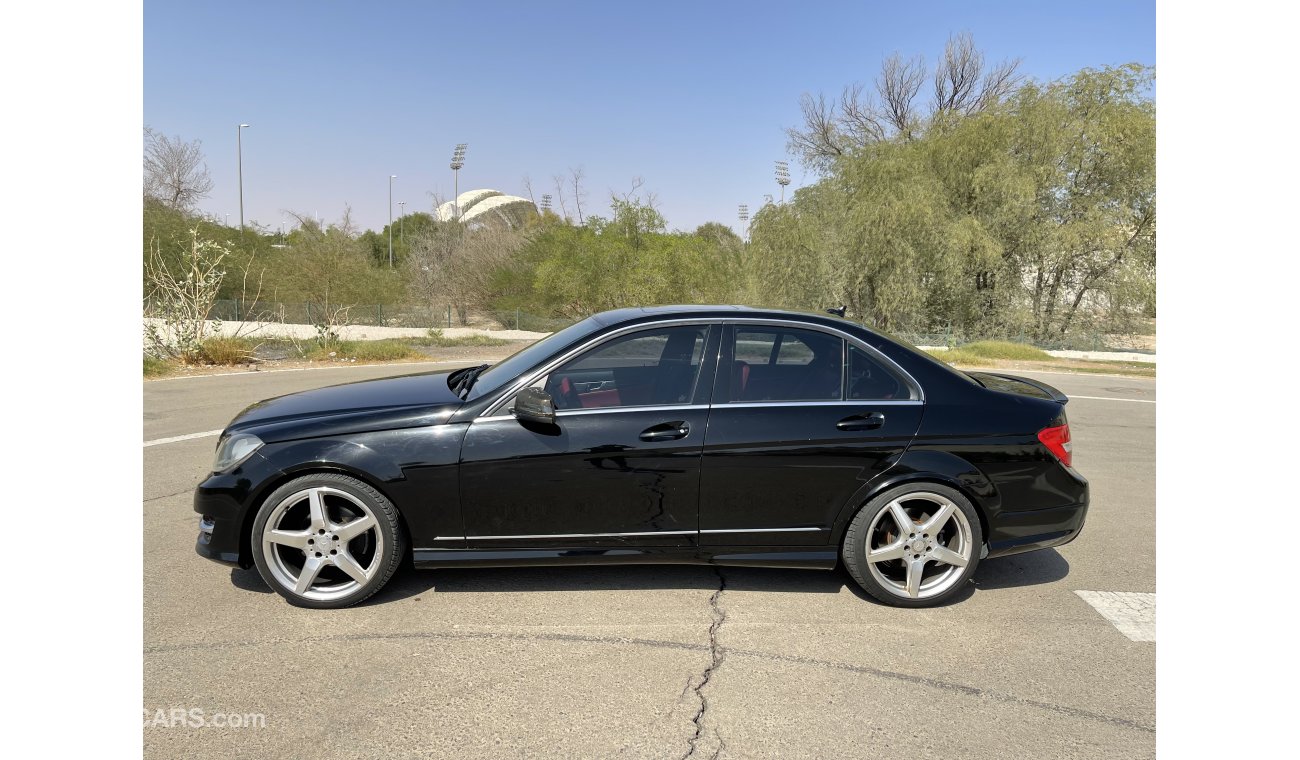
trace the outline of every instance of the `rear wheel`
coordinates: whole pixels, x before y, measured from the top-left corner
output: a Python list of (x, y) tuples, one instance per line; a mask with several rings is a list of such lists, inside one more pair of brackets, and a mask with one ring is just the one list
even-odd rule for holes
[(338, 608), (358, 603), (380, 590), (396, 569), (404, 551), (395, 507), (387, 498), (360, 480), (339, 474), (314, 474), (295, 479), (273, 492), (262, 505), (253, 525), (252, 548), (256, 566), (267, 584), (294, 605), (315, 608)]
[(979, 519), (972, 504), (956, 489), (930, 483), (916, 483), (896, 487), (872, 499), (855, 516), (846, 533), (843, 548), (844, 562), (854, 580), (876, 599), (891, 605), (910, 607), (926, 607), (940, 604), (955, 595), (976, 570), (983, 539)]

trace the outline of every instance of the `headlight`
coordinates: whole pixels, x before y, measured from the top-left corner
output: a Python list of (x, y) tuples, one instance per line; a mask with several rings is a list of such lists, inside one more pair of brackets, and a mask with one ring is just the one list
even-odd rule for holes
[(217, 447), (216, 458), (213, 467), (213, 472), (220, 473), (233, 469), (244, 461), (263, 445), (262, 441), (254, 435), (248, 434), (236, 434), (231, 436), (222, 438)]

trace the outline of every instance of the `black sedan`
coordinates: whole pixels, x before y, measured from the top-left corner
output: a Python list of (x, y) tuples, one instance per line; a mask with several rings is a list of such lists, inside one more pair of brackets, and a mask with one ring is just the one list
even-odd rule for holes
[(221, 436), (212, 475), (197, 488), (198, 554), (220, 562), (257, 569), (268, 584), (294, 605), (323, 608), (352, 605), (378, 592), (408, 555), (416, 567), (639, 563), (706, 563), (719, 565), (833, 569), (839, 561), (871, 596), (889, 604), (917, 607), (939, 604), (961, 591), (982, 558), (1063, 545), (1079, 535), (1088, 507), (1088, 482), (1073, 469), (1064, 394), (1038, 381), (996, 373), (961, 372), (855, 322), (824, 315), (730, 307), (629, 308), (598, 314), (539, 341), (497, 364), (333, 386), (257, 403), (236, 417)]

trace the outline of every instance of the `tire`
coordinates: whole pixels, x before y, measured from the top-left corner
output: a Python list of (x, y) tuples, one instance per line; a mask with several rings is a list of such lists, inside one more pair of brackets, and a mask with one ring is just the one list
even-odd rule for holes
[(888, 490), (871, 499), (855, 516), (847, 529), (842, 549), (844, 564), (855, 581), (876, 600), (898, 607), (928, 607), (943, 604), (961, 591), (975, 571), (979, 562), (983, 539), (979, 516), (970, 501), (956, 489), (934, 483), (909, 483)]
[(316, 609), (341, 608), (359, 603), (383, 588), (407, 553), (395, 506), (383, 495), (360, 480), (342, 474), (324, 473), (301, 476), (277, 488), (261, 505), (252, 527), (251, 544), (255, 565), (266, 583), (293, 605)]

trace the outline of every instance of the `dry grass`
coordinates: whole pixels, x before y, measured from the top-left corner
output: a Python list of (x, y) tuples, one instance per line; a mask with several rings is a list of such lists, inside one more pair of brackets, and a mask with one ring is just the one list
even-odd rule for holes
[(1028, 361), (1047, 361), (1053, 358), (1044, 351), (1031, 345), (1004, 341), (979, 341), (954, 348), (949, 351), (959, 353), (965, 357), (976, 357), (982, 359), (998, 359)]
[(474, 334), (462, 337), (447, 337), (438, 329), (430, 329), (427, 337), (407, 339), (413, 345), (436, 347), (485, 347), (506, 345), (512, 341), (479, 334)]
[[(962, 368), (981, 368), (1061, 371), (1075, 373), (1098, 374), (1110, 374), (1141, 377), (1156, 377), (1156, 365), (1148, 363), (1120, 361), (1066, 359), (1054, 357), (1041, 351), (1043, 359), (1024, 359), (990, 358), (987, 354), (999, 349), (971, 352), (962, 347), (955, 349), (926, 351), (929, 355), (952, 366)], [(1028, 351), (1021, 354), (1028, 355)]]
[(204, 340), (200, 352), (200, 360), (204, 363), (217, 365), (232, 366), (249, 362), (254, 358), (257, 342), (247, 338), (242, 338), (219, 336)]
[(373, 341), (339, 341), (326, 347), (315, 347), (307, 352), (307, 358), (317, 361), (346, 361), (371, 362), (394, 361), (413, 358), (423, 358), (424, 354), (415, 349), (407, 339), (386, 339)]

